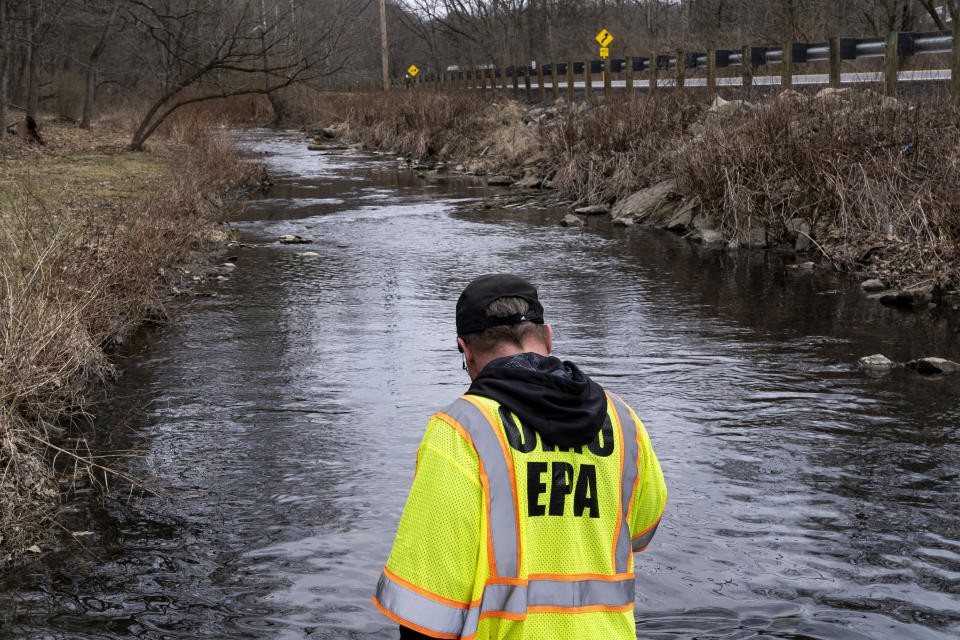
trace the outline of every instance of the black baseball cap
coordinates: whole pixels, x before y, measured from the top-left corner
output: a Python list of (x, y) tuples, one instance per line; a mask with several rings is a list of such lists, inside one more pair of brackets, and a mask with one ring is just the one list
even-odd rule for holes
[[(543, 307), (539, 301), (536, 287), (524, 278), (510, 274), (486, 274), (478, 277), (468, 284), (459, 297), (456, 307), (456, 327), (458, 335), (479, 332), (491, 327), (516, 324), (529, 321), (538, 324), (543, 324)], [(505, 297), (514, 297), (526, 300), (530, 309), (525, 313), (504, 317), (492, 317), (487, 315), (486, 308), (493, 301)]]

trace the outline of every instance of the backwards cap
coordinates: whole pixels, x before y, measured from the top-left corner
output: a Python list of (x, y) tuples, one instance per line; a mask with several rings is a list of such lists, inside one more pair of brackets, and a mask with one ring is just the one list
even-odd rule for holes
[[(511, 274), (489, 274), (476, 277), (461, 293), (456, 306), (456, 327), (458, 335), (479, 332), (491, 327), (516, 324), (529, 321), (538, 324), (543, 324), (543, 308), (538, 298), (537, 289), (525, 279)], [(487, 316), (486, 307), (495, 300), (504, 297), (514, 297), (523, 299), (529, 303), (529, 311), (505, 317)]]

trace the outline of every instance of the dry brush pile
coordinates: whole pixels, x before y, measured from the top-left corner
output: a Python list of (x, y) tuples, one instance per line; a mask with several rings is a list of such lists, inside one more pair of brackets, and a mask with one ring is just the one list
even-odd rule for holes
[[(163, 302), (175, 277), (177, 265), (201, 252), (215, 239), (225, 186), (259, 181), (261, 169), (241, 159), (227, 140), (203, 123), (194, 123), (202, 128), (181, 132), (195, 143), (176, 152), (185, 156), (172, 176), (168, 171), (148, 192), (130, 199), (96, 197), (67, 183), (57, 192), (44, 191), (35, 179), (6, 175), (3, 184), (4, 210), (0, 220), (0, 564), (12, 554), (42, 542), (56, 517), (62, 482), (74, 478), (55, 473), (55, 467), (82, 475), (94, 465), (86, 451), (71, 451), (87, 432), (91, 407), (101, 386), (116, 373), (106, 351), (117, 336), (149, 319), (164, 316)], [(61, 440), (67, 435), (79, 436), (72, 447)]]
[(810, 234), (835, 264), (867, 271), (896, 283), (917, 280), (956, 286), (960, 281), (957, 249), (960, 242), (960, 114), (943, 102), (908, 103), (869, 92), (827, 91), (814, 98), (790, 91), (762, 104), (717, 101), (712, 108), (692, 100), (688, 94), (667, 94), (654, 98), (616, 101), (558, 119), (545, 138), (557, 186), (568, 196), (581, 202), (610, 202), (664, 179), (674, 178), (683, 197), (698, 197), (702, 210), (728, 238), (742, 237), (749, 228), (765, 228), (769, 246), (788, 241), (800, 223), (810, 224)]

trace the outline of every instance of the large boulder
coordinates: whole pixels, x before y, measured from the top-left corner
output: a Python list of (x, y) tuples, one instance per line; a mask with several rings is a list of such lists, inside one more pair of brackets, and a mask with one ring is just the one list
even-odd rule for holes
[(574, 213), (585, 215), (598, 215), (609, 214), (611, 211), (609, 205), (603, 204), (596, 204), (582, 207), (574, 209)]
[(684, 200), (664, 226), (671, 231), (683, 232), (691, 228), (694, 218), (699, 212), (701, 205), (701, 201), (699, 196), (693, 196), (695, 197)]
[(908, 308), (912, 308), (923, 307), (933, 301), (934, 285), (928, 285), (920, 287), (893, 291), (880, 297), (880, 303), (890, 306)]
[(872, 355), (863, 357), (859, 359), (858, 364), (859, 367), (867, 371), (882, 372), (888, 371), (895, 366), (895, 363), (881, 354), (874, 354)]
[(681, 194), (678, 192), (676, 180), (668, 179), (650, 187), (636, 192), (615, 204), (611, 212), (614, 220), (629, 219), (633, 222), (645, 222), (663, 227), (679, 207)]
[(794, 240), (794, 250), (798, 253), (802, 253), (810, 250), (813, 246), (810, 236), (812, 229), (810, 224), (807, 220), (800, 218), (794, 218), (786, 222), (786, 228), (789, 234)]
[(577, 216), (572, 214), (566, 214), (563, 219), (559, 222), (560, 226), (569, 227), (579, 227), (584, 224), (583, 220)]
[(698, 229), (691, 232), (688, 236), (692, 240), (708, 246), (720, 246), (725, 245), (727, 241), (723, 234), (719, 231), (714, 229)]
[(742, 113), (747, 113), (754, 110), (754, 106), (749, 102), (742, 100), (731, 100), (729, 101), (717, 96), (707, 111), (708, 114), (712, 114), (721, 117), (725, 117)]
[(311, 243), (312, 241), (295, 234), (288, 234), (280, 237), (279, 242), (283, 244), (304, 244)]
[(916, 359), (905, 364), (909, 368), (917, 370), (920, 374), (954, 374), (960, 372), (960, 364), (946, 359), (933, 357)]

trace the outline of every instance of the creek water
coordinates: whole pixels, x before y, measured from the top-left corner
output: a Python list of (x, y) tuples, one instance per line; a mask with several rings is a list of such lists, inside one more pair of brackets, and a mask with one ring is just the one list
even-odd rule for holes
[[(670, 234), (591, 221), (583, 232), (557, 226), (563, 211), (456, 211), (457, 202), (494, 193), (474, 178), (424, 182), (382, 157), (309, 152), (301, 137), (260, 131), (243, 134), (243, 144), (261, 154), (277, 184), (270, 193), (252, 200), (235, 226), (245, 244), (225, 279), (201, 287), (217, 297), (196, 297), (139, 353), (128, 359), (118, 393), (144, 410), (114, 417), (141, 440), (126, 469), (174, 497), (108, 501), (95, 535), (80, 549), (10, 571), (0, 580), (0, 638), (396, 638), (396, 627), (369, 602), (412, 480), (416, 449), (429, 416), (464, 391), (468, 383), (454, 340), (453, 305), (460, 290), (474, 275), (501, 270), (526, 274), (537, 284), (555, 334), (555, 354), (572, 360), (634, 407), (647, 427), (671, 493), (662, 525), (649, 549), (636, 556), (638, 638), (943, 639), (960, 637), (960, 382), (957, 378), (924, 377), (903, 369), (875, 379), (855, 369), (856, 358), (879, 351), (898, 361), (931, 355), (960, 359), (959, 325), (952, 316), (887, 310), (832, 273), (788, 270), (792, 257), (769, 253), (704, 250)], [(289, 232), (314, 239), (311, 245), (288, 246), (275, 241)]]

